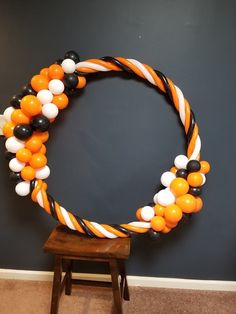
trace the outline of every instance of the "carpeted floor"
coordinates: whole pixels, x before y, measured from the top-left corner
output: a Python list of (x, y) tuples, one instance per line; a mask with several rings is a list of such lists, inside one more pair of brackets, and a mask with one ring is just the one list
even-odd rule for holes
[[(236, 314), (236, 292), (230, 292), (196, 291), (192, 290), (167, 289), (132, 287), (130, 288), (131, 300), (123, 303), (124, 314), (144, 314), (173, 314), (178, 313), (209, 314)], [(51, 283), (47, 282), (21, 281), (9, 280), (0, 280), (0, 314), (48, 314), (50, 307)], [(74, 286), (72, 292), (71, 296), (62, 295), (59, 308), (59, 314), (112, 314), (112, 293), (110, 288), (92, 287), (82, 287)]]

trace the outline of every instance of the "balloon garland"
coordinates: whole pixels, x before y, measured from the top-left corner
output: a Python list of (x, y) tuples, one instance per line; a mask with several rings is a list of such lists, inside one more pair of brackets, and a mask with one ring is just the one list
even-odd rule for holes
[[(30, 194), (33, 201), (38, 203), (45, 211), (61, 223), (74, 230), (92, 237), (107, 238), (128, 237), (132, 233), (145, 233), (149, 231), (152, 236), (170, 232), (181, 220), (184, 215), (199, 212), (203, 205), (200, 195), (206, 180), (205, 174), (211, 170), (208, 161), (200, 161), (201, 142), (198, 131), (198, 126), (189, 104), (178, 87), (162, 73), (136, 60), (119, 57), (105, 57), (98, 59), (91, 59), (81, 62), (77, 53), (69, 50), (65, 55), (64, 59), (58, 61), (47, 68), (43, 68), (40, 73), (32, 77), (30, 84), (24, 86), (20, 94), (13, 96), (8, 107), (0, 117), (0, 133), (5, 137), (6, 157), (9, 161), (10, 179), (16, 182), (15, 190), (18, 195), (23, 196)], [(130, 75), (135, 75), (149, 82), (160, 90), (174, 106), (178, 113), (186, 135), (187, 147), (187, 154), (177, 156), (171, 169), (162, 174), (160, 180), (164, 188), (154, 195), (153, 202), (148, 205), (139, 208), (136, 212), (137, 221), (124, 224), (111, 225), (88, 221), (75, 215), (57, 203), (47, 191), (47, 185), (45, 181), (51, 173), (47, 163), (45, 144), (49, 137), (48, 128), (56, 118), (60, 110), (65, 109), (69, 103), (69, 97), (86, 86), (86, 77), (94, 72), (123, 71)]]

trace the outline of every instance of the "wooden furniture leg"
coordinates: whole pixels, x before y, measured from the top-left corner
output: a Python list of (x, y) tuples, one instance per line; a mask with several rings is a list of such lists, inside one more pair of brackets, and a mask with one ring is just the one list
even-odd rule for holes
[(116, 259), (110, 259), (109, 261), (110, 269), (112, 284), (113, 295), (115, 308), (117, 314), (121, 314), (123, 313), (122, 309), (121, 296), (119, 284), (118, 282), (119, 270), (118, 264)]
[(66, 259), (65, 262), (65, 269), (66, 275), (65, 273), (66, 278), (65, 285), (65, 294), (67, 295), (71, 295), (72, 283), (72, 269), (73, 261), (68, 259)]
[(61, 293), (61, 287), (62, 269), (62, 259), (60, 255), (55, 255), (54, 268), (53, 286), (52, 291), (51, 304), (51, 308), (50, 313), (52, 314), (56, 314), (58, 313), (58, 309), (59, 301)]

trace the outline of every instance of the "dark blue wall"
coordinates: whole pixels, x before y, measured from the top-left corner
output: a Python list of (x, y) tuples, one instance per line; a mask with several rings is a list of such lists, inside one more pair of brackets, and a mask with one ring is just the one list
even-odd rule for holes
[[(128, 271), (130, 275), (236, 280), (235, 223), (236, 219), (235, 166), (235, 120), (236, 12), (236, 1), (199, 1), (195, 0), (171, 1), (122, 1), (72, 1), (2, 1), (0, 12), (0, 109), (7, 107), (9, 99), (38, 71), (63, 55), (66, 50), (74, 49), (79, 52), (82, 60), (106, 55), (130, 57), (147, 63), (163, 72), (181, 88), (192, 107), (199, 123), (203, 146), (202, 158), (211, 161), (212, 170), (204, 191), (204, 210), (192, 218), (190, 222), (156, 241), (151, 241), (148, 236), (134, 237), (131, 257), (128, 263)], [(93, 80), (82, 94), (71, 102), (70, 107), (57, 119), (48, 144), (48, 159), (52, 172), (48, 181), (50, 193), (65, 207), (82, 216), (100, 222), (127, 222), (133, 220), (136, 208), (150, 201), (161, 174), (169, 168), (177, 154), (185, 153), (183, 133), (174, 110), (156, 90), (140, 82), (115, 76), (104, 76), (104, 79)], [(43, 253), (42, 246), (56, 222), (28, 198), (21, 198), (14, 194), (14, 187), (8, 178), (8, 168), (3, 156), (4, 145), (1, 140), (0, 169), (0, 190), (1, 208), (0, 231), (0, 268), (47, 270), (51, 269), (52, 258)], [(78, 269), (90, 272), (106, 271), (101, 266), (89, 264)]]

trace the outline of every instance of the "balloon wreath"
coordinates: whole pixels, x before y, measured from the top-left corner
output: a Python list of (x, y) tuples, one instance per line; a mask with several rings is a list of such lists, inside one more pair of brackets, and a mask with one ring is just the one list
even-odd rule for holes
[[(81, 62), (77, 53), (73, 51), (68, 51), (64, 58), (41, 70), (39, 74), (32, 77), (30, 84), (26, 85), (18, 95), (13, 96), (8, 107), (0, 118), (0, 133), (5, 137), (6, 157), (9, 161), (10, 178), (16, 182), (15, 190), (18, 195), (23, 196), (30, 194), (33, 201), (38, 203), (47, 213), (51, 215), (62, 224), (67, 226), (71, 229), (92, 237), (107, 238), (128, 237), (132, 233), (145, 233), (149, 231), (152, 236), (167, 233), (181, 221), (182, 217), (200, 211), (204, 203), (200, 197), (202, 186), (206, 180), (205, 174), (211, 170), (208, 161), (200, 161), (200, 155), (201, 143), (198, 130), (198, 126), (189, 104), (178, 87), (162, 73), (136, 60), (119, 57), (105, 57), (98, 59), (91, 59)], [(86, 77), (97, 72), (107, 72), (109, 71), (123, 71), (130, 75), (134, 75), (146, 80), (159, 89), (174, 106), (178, 113), (186, 134), (187, 148), (187, 154), (177, 156), (174, 160), (174, 164), (169, 171), (164, 172), (160, 179), (163, 188), (154, 195), (152, 203), (139, 208), (136, 212), (137, 221), (123, 224), (101, 224), (83, 219), (59, 205), (47, 191), (47, 185), (44, 180), (49, 176), (50, 170), (47, 163), (45, 142), (49, 139), (49, 126), (56, 118), (60, 110), (65, 109), (69, 103), (68, 97), (76, 93), (86, 86)]]

